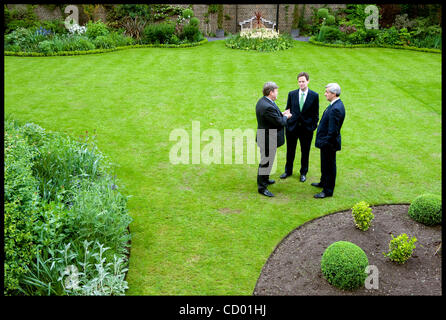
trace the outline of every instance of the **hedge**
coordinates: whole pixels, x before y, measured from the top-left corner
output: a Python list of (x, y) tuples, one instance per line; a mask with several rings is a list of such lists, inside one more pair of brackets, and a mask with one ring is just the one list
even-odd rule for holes
[(92, 54), (103, 53), (133, 48), (146, 48), (150, 47), (171, 48), (181, 48), (198, 46), (203, 44), (209, 41), (205, 38), (204, 40), (197, 42), (193, 43), (177, 44), (146, 44), (140, 45), (140, 44), (125, 46), (120, 46), (115, 48), (105, 49), (84, 50), (80, 51), (63, 51), (50, 53), (28, 52), (22, 52), (4, 51), (4, 55), (7, 56), (35, 57), (50, 56), (58, 56), (81, 55)]
[(440, 53), (440, 55), (442, 51), (439, 49), (422, 48), (407, 46), (386, 45), (368, 44), (357, 44), (353, 45), (341, 44), (331, 44), (317, 41), (315, 41), (314, 36), (309, 39), (309, 43), (316, 45), (329, 47), (344, 48), (366, 48), (375, 47), (382, 48), (401, 49), (417, 51), (424, 52), (436, 53)]

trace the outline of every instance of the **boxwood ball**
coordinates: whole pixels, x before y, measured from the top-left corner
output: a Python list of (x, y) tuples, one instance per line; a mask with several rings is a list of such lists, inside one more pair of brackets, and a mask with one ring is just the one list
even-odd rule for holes
[(365, 280), (367, 276), (365, 270), (368, 265), (368, 259), (366, 254), (360, 247), (353, 243), (346, 241), (339, 241), (331, 244), (324, 252), (321, 259), (321, 271), (326, 280), (332, 285), (343, 290), (353, 290), (364, 285)]
[(440, 224), (442, 220), (442, 203), (440, 195), (428, 194), (423, 194), (414, 199), (409, 208), (408, 213), (409, 216), (416, 221), (422, 223), (426, 225), (433, 225)]

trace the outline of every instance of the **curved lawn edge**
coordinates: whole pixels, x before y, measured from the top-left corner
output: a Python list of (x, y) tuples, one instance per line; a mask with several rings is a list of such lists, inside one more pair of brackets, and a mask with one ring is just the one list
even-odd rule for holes
[(422, 48), (407, 46), (386, 45), (368, 44), (347, 45), (341, 44), (331, 44), (317, 41), (315, 41), (314, 36), (310, 38), (308, 42), (314, 45), (329, 47), (340, 48), (382, 48), (399, 49), (417, 51), (421, 52), (436, 53), (441, 53), (443, 52), (439, 49)]
[(4, 51), (5, 56), (33, 57), (54, 56), (63, 56), (82, 55), (103, 53), (112, 52), (120, 50), (130, 49), (135, 48), (180, 48), (193, 47), (205, 44), (209, 41), (205, 37), (205, 39), (198, 42), (193, 43), (181, 44), (177, 45), (173, 44), (146, 44), (140, 45), (140, 44), (125, 46), (119, 46), (115, 48), (105, 49), (100, 49), (76, 51), (63, 51), (51, 53), (49, 54), (37, 52), (24, 52)]

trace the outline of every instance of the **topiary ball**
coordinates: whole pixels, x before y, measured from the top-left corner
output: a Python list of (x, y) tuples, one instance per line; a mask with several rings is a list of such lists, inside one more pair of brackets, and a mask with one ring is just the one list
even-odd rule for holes
[(423, 194), (414, 199), (409, 208), (408, 213), (409, 216), (416, 221), (422, 223), (426, 225), (433, 225), (440, 224), (442, 220), (442, 201), (440, 195), (428, 194)]
[(324, 252), (321, 259), (321, 267), (322, 273), (328, 282), (332, 285), (343, 290), (353, 290), (363, 285), (367, 276), (365, 270), (368, 265), (368, 259), (366, 254), (360, 247), (353, 243), (346, 241), (339, 241), (331, 244)]

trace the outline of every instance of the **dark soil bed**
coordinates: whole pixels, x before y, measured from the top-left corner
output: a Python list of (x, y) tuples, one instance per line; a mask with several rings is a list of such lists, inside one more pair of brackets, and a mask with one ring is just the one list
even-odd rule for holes
[[(383, 205), (372, 207), (375, 217), (370, 228), (366, 231), (362, 231), (356, 228), (350, 210), (336, 213), (321, 217), (304, 224), (297, 228), (281, 241), (269, 258), (263, 268), (254, 290), (254, 295), (441, 295), (441, 241), (441, 226), (429, 227), (414, 221), (407, 214), (409, 205)], [(330, 244), (341, 240), (353, 242), (364, 250), (369, 260), (369, 265), (376, 265), (378, 272), (378, 289), (367, 289), (363, 287), (353, 291), (343, 291), (329, 284), (323, 276), (320, 267), (320, 261), (323, 253)], [(410, 237), (415, 236), (418, 240), (412, 257), (404, 264), (400, 265), (389, 260), (383, 253), (388, 251), (388, 246), (392, 235), (397, 236), (404, 232)]]

